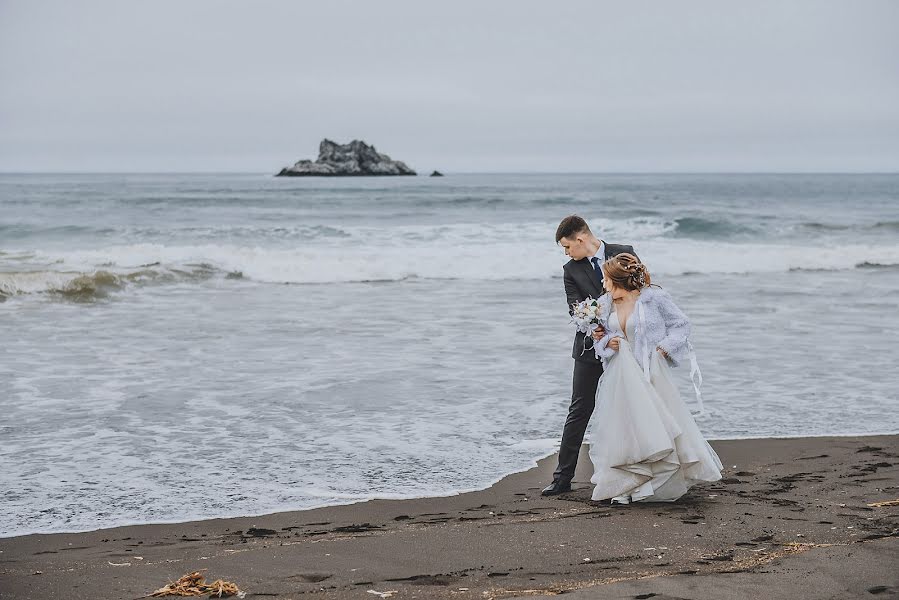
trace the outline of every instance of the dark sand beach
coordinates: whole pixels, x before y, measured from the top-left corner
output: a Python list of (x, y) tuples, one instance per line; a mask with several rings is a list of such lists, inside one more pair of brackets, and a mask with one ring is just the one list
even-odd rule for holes
[(492, 598), (543, 597), (564, 593), (574, 598), (791, 598), (887, 598), (899, 596), (899, 505), (870, 505), (899, 499), (899, 435), (712, 441), (727, 469), (722, 482), (696, 487), (677, 503), (611, 506), (590, 501), (590, 464), (584, 451), (572, 493), (543, 499), (538, 492), (551, 478), (555, 457), (545, 459), (534, 469), (507, 477), (489, 489), (448, 497), (408, 500), (379, 500), (344, 506), (250, 517), (159, 525), (130, 526), (75, 534), (33, 535), (0, 539), (0, 598), (134, 599), (142, 597), (189, 572), (203, 569), (208, 581), (222, 579), (236, 583), (251, 598)]

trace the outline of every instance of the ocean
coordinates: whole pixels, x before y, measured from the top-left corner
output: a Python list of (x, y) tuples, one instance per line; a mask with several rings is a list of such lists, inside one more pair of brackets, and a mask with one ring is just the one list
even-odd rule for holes
[[(5, 174), (0, 183), (0, 536), (89, 530), (119, 525), (260, 514), (377, 498), (441, 495), (482, 488), (554, 451), (562, 430), (570, 395), (572, 335), (561, 278), (565, 255), (554, 242), (555, 226), (567, 214), (581, 214), (603, 240), (633, 244), (653, 275), (692, 319), (707, 414), (697, 421), (709, 439), (899, 433), (899, 175), (452, 175), (442, 178), (287, 179), (264, 174), (55, 175)], [(683, 367), (681, 392), (689, 399), (692, 390)]]

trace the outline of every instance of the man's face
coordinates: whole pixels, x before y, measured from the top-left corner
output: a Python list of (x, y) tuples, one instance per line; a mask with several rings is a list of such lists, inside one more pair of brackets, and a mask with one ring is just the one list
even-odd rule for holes
[(575, 260), (581, 260), (587, 256), (587, 248), (583, 236), (578, 235), (573, 239), (562, 237), (559, 242), (564, 250), (566, 255)]

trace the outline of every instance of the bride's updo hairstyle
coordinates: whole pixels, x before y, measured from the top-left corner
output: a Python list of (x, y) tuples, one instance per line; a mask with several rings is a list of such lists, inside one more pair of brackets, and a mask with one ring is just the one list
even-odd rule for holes
[(640, 262), (634, 255), (627, 253), (621, 253), (611, 258), (603, 263), (604, 277), (609, 278), (614, 285), (629, 291), (639, 290), (643, 288), (651, 285), (651, 276), (644, 264)]

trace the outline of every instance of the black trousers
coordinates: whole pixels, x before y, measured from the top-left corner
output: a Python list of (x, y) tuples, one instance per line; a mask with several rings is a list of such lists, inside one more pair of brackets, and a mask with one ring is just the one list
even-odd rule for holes
[(598, 382), (603, 372), (602, 363), (575, 361), (573, 376), (571, 403), (563, 431), (559, 456), (558, 466), (554, 474), (554, 481), (566, 483), (570, 482), (574, 476), (578, 460), (580, 449), (589, 420), (595, 408), (595, 401)]

